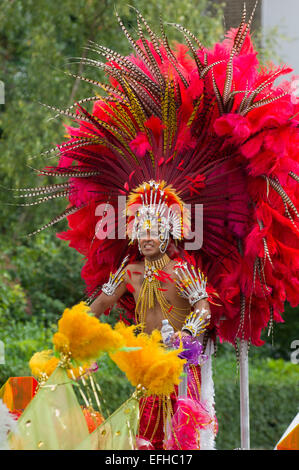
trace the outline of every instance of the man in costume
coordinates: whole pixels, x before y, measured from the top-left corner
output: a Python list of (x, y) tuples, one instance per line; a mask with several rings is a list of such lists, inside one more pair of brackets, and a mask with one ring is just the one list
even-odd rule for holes
[[(134, 51), (130, 56), (124, 56), (105, 47), (92, 43), (91, 50), (106, 58), (106, 62), (85, 58), (81, 62), (103, 70), (109, 78), (109, 84), (77, 76), (107, 93), (105, 97), (93, 96), (76, 103), (76, 114), (70, 109), (53, 111), (76, 121), (77, 127), (67, 126), (68, 140), (58, 146), (59, 165), (38, 170), (41, 175), (66, 177), (69, 181), (40, 188), (27, 188), (28, 196), (46, 195), (37, 201), (41, 203), (57, 197), (68, 197), (69, 205), (65, 211), (30, 236), (67, 217), (70, 230), (57, 234), (86, 258), (81, 274), (87, 285), (86, 293), (94, 311), (99, 314), (118, 299), (130, 315), (148, 331), (161, 326), (161, 318), (170, 318), (177, 332), (186, 329), (190, 332), (202, 313), (201, 308), (208, 309), (205, 302), (195, 297), (189, 304), (193, 284), (203, 286), (198, 268), (203, 269), (220, 298), (221, 308), (213, 308), (209, 328), (214, 330), (219, 338), (234, 345), (237, 352), (240, 340), (258, 346), (263, 344), (261, 333), (268, 325), (271, 332), (274, 322), (281, 322), (286, 299), (295, 307), (299, 302), (299, 210), (299, 150), (299, 100), (293, 93), (294, 88), (290, 81), (282, 81), (278, 87), (274, 85), (275, 79), (293, 70), (285, 66), (261, 67), (250, 36), (251, 16), (247, 22), (245, 6), (239, 28), (228, 31), (225, 38), (211, 49), (204, 47), (196, 36), (180, 25), (175, 25), (184, 35), (186, 45), (180, 44), (171, 49), (163, 27), (161, 37), (155, 34), (141, 14), (137, 12), (138, 39), (134, 40), (121, 21), (120, 25)], [(203, 205), (203, 246), (188, 252), (196, 273), (183, 282), (186, 271), (181, 263), (177, 268), (164, 256), (170, 236), (179, 241), (183, 239), (182, 223), (168, 209), (173, 204), (190, 206), (190, 219), (194, 223), (196, 204)], [(128, 231), (129, 239), (138, 241), (146, 262), (135, 264), (141, 257), (136, 243), (128, 244), (128, 237), (116, 237), (123, 209), (118, 206), (119, 196), (126, 196), (132, 224)], [(159, 240), (162, 256), (150, 261), (154, 240), (146, 244), (142, 231), (147, 233), (149, 221), (164, 230)], [(106, 237), (98, 237), (98, 228), (105, 218), (96, 212), (99, 205), (112, 208), (116, 218), (107, 223)], [(152, 262), (162, 263), (158, 278), (151, 280)], [(178, 282), (181, 295), (171, 295), (173, 287), (168, 275)], [(92, 111), (84, 108), (83, 103), (95, 102)], [(140, 213), (130, 212), (135, 203), (141, 208)], [(194, 307), (199, 311), (184, 322)], [(122, 261), (127, 256), (130, 265), (126, 269)], [(159, 214), (159, 201), (166, 211)], [(169, 198), (164, 200), (163, 189)], [(56, 148), (47, 152), (52, 156)]]
[[(110, 276), (110, 281), (103, 285), (102, 292), (91, 305), (91, 310), (98, 316), (103, 313), (110, 307), (118, 302), (128, 289), (133, 294), (136, 305), (135, 320), (137, 324), (141, 324), (143, 330), (149, 334), (155, 329), (161, 329), (163, 319), (167, 318), (176, 331), (183, 330), (183, 334), (196, 336), (204, 330), (203, 325), (207, 325), (210, 318), (210, 309), (207, 301), (206, 282), (204, 278), (200, 273), (196, 274), (192, 265), (193, 277), (188, 269), (188, 265), (171, 259), (166, 252), (170, 234), (166, 218), (161, 220), (160, 212), (167, 207), (166, 203), (159, 200), (150, 206), (144, 203), (138, 211), (143, 212), (142, 216), (136, 214), (133, 230), (135, 235), (131, 234), (131, 238), (136, 237), (138, 242), (139, 250), (144, 257), (144, 261), (135, 262), (119, 269), (117, 275)], [(156, 193), (162, 201), (160, 183), (151, 182), (144, 185), (142, 196), (148, 196), (149, 201)], [(173, 235), (177, 227), (172, 223), (171, 235)], [(180, 225), (180, 218), (178, 217), (176, 222)], [(190, 306), (194, 312), (190, 316)], [(178, 227), (181, 233), (182, 228)]]
[[(151, 181), (139, 188), (130, 195), (128, 207), (129, 212), (133, 200), (136, 207), (136, 202), (141, 196), (142, 202), (136, 209), (132, 230), (129, 234), (132, 240), (137, 239), (139, 249), (145, 260), (129, 264), (123, 263), (116, 273), (110, 275), (109, 282), (103, 285), (102, 292), (90, 306), (92, 312), (98, 316), (119, 301), (128, 289), (133, 294), (136, 306), (135, 321), (145, 333), (151, 334), (154, 329), (161, 330), (163, 319), (167, 319), (176, 332), (171, 339), (172, 343), (180, 330), (182, 337), (186, 336), (196, 337), (201, 334), (209, 324), (210, 312), (206, 289), (206, 280), (200, 272), (196, 273), (195, 268), (186, 262), (170, 259), (166, 252), (170, 238), (178, 234), (180, 237), (183, 230), (182, 224), (183, 216), (167, 206), (165, 196), (171, 195), (173, 199), (177, 196), (172, 188), (165, 187), (165, 185)], [(139, 433), (142, 438), (149, 440), (155, 449), (163, 449), (164, 423), (162, 405), (162, 400), (156, 396), (141, 400), (141, 413)], [(191, 367), (188, 391), (188, 395), (200, 402), (200, 368)], [(181, 203), (176, 205), (177, 212), (181, 210)], [(176, 405), (173, 394), (172, 409)]]

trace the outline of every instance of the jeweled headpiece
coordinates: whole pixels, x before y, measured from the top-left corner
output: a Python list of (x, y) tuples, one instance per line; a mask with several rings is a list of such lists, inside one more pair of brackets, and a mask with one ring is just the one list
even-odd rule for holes
[(171, 186), (166, 186), (165, 181), (159, 182), (153, 180), (144, 183), (130, 193), (127, 208), (127, 213), (129, 217), (127, 233), (132, 242), (136, 240), (140, 241), (141, 237), (149, 230), (153, 236), (158, 238), (160, 242), (160, 252), (165, 253), (171, 236), (174, 240), (182, 240), (186, 234), (189, 226), (189, 213), (179, 196)]

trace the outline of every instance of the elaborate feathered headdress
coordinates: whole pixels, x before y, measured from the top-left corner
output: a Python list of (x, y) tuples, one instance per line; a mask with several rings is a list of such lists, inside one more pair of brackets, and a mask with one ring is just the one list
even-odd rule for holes
[[(184, 36), (186, 44), (170, 48), (165, 31), (159, 39), (141, 15), (137, 13), (139, 39), (135, 41), (119, 19), (120, 25), (135, 53), (125, 57), (105, 47), (92, 43), (91, 47), (96, 54), (106, 57), (106, 63), (85, 58), (82, 62), (105, 71), (110, 81), (106, 84), (78, 76), (106, 92), (106, 97), (95, 97), (76, 103), (76, 111), (52, 109), (76, 121), (77, 127), (68, 127), (69, 140), (59, 146), (59, 164), (42, 169), (39, 174), (69, 178), (67, 182), (46, 187), (43, 191), (48, 194), (41, 202), (57, 196), (68, 196), (69, 204), (65, 211), (35, 233), (67, 217), (70, 230), (56, 234), (87, 258), (82, 273), (89, 296), (96, 292), (126, 253), (137, 254), (136, 244), (128, 246), (128, 237), (117, 237), (117, 228), (124, 211), (118, 204), (119, 195), (128, 197), (129, 205), (140, 197), (141, 209), (129, 235), (133, 241), (137, 236), (139, 228), (149, 216), (150, 206), (143, 197), (149, 191), (158, 197), (163, 184), (176, 203), (190, 206), (191, 221), (195, 220), (195, 206), (201, 203), (203, 210), (203, 247), (189, 252), (195, 264), (202, 266), (220, 297), (222, 305), (215, 310), (212, 320), (220, 337), (231, 342), (243, 337), (259, 346), (261, 330), (270, 322), (282, 320), (285, 299), (295, 306), (299, 301), (298, 175), (299, 171), (299, 104), (292, 92), (292, 83), (285, 81), (274, 87), (275, 78), (292, 71), (288, 66), (261, 68), (249, 32), (252, 17), (246, 23), (245, 10), (239, 28), (230, 30), (223, 41), (210, 49), (205, 48), (191, 32), (176, 24)], [(162, 222), (169, 234), (182, 235), (183, 224), (173, 213)], [(96, 236), (97, 228), (106, 223), (106, 239)], [(97, 215), (96, 208), (101, 204), (114, 210)], [(84, 102), (95, 100), (92, 113), (83, 107)], [(162, 197), (151, 204), (157, 214), (157, 204), (166, 202)]]
[(127, 209), (128, 222), (127, 225), (127, 234), (132, 241), (141, 239), (142, 233), (149, 230), (155, 236), (160, 240), (160, 250), (163, 254), (168, 247), (170, 236), (176, 240), (182, 240), (188, 229), (189, 220), (188, 219), (188, 212), (182, 201), (171, 186), (167, 186), (164, 181), (161, 182), (149, 181), (149, 183), (144, 183), (130, 193), (128, 198)]

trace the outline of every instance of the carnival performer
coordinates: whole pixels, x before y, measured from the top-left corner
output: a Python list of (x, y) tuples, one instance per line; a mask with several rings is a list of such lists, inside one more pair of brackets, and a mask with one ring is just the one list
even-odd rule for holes
[[(203, 325), (208, 325), (210, 317), (210, 308), (207, 300), (208, 296), (205, 286), (206, 280), (196, 278), (198, 286), (191, 284), (192, 274), (187, 271), (188, 266), (170, 258), (165, 249), (161, 253), (161, 243), (158, 232), (158, 226), (165, 230), (162, 223), (158, 222), (159, 214), (151, 215), (151, 219), (141, 221), (142, 226), (138, 234), (138, 241), (139, 249), (145, 260), (129, 264), (121, 269), (116, 275), (111, 276), (111, 280), (102, 286), (102, 292), (90, 306), (93, 313), (97, 316), (101, 315), (109, 308), (118, 303), (121, 297), (127, 292), (132, 293), (136, 304), (136, 311), (135, 318), (136, 324), (141, 324), (142, 330), (149, 334), (155, 329), (161, 330), (163, 319), (167, 318), (176, 331), (182, 330), (182, 334), (196, 336), (204, 330)], [(181, 286), (181, 271), (185, 276), (185, 281), (190, 283), (189, 292)], [(194, 312), (191, 322), (190, 311), (191, 307)], [(192, 273), (195, 268), (191, 266)]]
[[(286, 299), (294, 308), (299, 302), (299, 189), (299, 101), (294, 92), (293, 81), (283, 80), (277, 87), (274, 80), (293, 70), (287, 66), (261, 66), (250, 35), (253, 12), (248, 21), (245, 5), (240, 26), (228, 32), (223, 40), (210, 48), (205, 47), (194, 34), (182, 26), (176, 25), (186, 41), (171, 48), (164, 29), (159, 38), (141, 14), (137, 11), (138, 39), (134, 39), (119, 18), (119, 23), (134, 52), (126, 57), (99, 44), (91, 43), (89, 49), (106, 60), (83, 58), (80, 62), (105, 72), (110, 82), (104, 83), (81, 76), (73, 76), (105, 91), (106, 95), (85, 98), (64, 110), (50, 107), (55, 113), (72, 119), (77, 125), (67, 127), (67, 140), (43, 155), (52, 157), (57, 153), (59, 164), (38, 170), (41, 175), (69, 178), (65, 182), (34, 188), (23, 188), (21, 195), (40, 196), (33, 204), (46, 202), (57, 197), (67, 197), (69, 204), (65, 210), (44, 226), (32, 232), (29, 237), (67, 217), (69, 230), (56, 234), (86, 258), (81, 274), (86, 284), (86, 296), (97, 316), (117, 301), (146, 333), (161, 327), (162, 318), (168, 319), (175, 331), (193, 335), (203, 328), (211, 335), (234, 345), (237, 352), (240, 341), (257, 346), (262, 345), (261, 334), (266, 327), (273, 331), (274, 322), (281, 322)], [(188, 260), (182, 256), (184, 241), (190, 231), (197, 234), (197, 206), (202, 206), (202, 243), (188, 248)], [(215, 307), (210, 301), (211, 319), (207, 300), (205, 275), (219, 297), (221, 307)], [(182, 217), (185, 207), (190, 216)], [(120, 204), (121, 197), (126, 198), (126, 204)], [(148, 234), (155, 227), (156, 235)], [(90, 103), (94, 103), (92, 110), (87, 109)], [(121, 222), (125, 211), (126, 223)]]
[[(197, 337), (203, 333), (208, 325), (211, 315), (206, 288), (206, 280), (201, 272), (196, 272), (194, 267), (186, 262), (171, 259), (167, 254), (168, 242), (174, 243), (172, 237), (176, 234), (181, 232), (180, 224), (183, 217), (167, 206), (165, 196), (170, 195), (175, 198), (175, 191), (151, 180), (150, 184), (144, 184), (129, 196), (129, 201), (138, 201), (138, 196), (142, 198), (142, 202), (137, 208), (131, 237), (137, 239), (139, 250), (144, 259), (141, 261), (127, 264), (123, 263), (116, 273), (111, 275), (109, 281), (102, 286), (102, 292), (90, 306), (92, 312), (97, 316), (103, 314), (106, 310), (119, 302), (120, 298), (127, 292), (133, 293), (136, 306), (135, 313), (135, 323), (140, 326), (141, 330), (150, 334), (156, 329), (161, 330), (163, 320), (167, 318), (175, 333), (169, 340), (170, 345), (175, 342), (176, 337), (181, 333), (181, 339), (185, 336)], [(163, 449), (165, 416), (160, 397), (141, 398), (141, 413), (139, 431), (139, 436), (150, 442), (155, 449)], [(200, 367), (190, 367), (190, 378), (187, 392), (190, 397), (200, 402)], [(176, 392), (172, 397), (172, 410), (176, 407), (177, 387)], [(178, 212), (183, 205), (177, 204)], [(127, 210), (130, 211), (130, 203)]]

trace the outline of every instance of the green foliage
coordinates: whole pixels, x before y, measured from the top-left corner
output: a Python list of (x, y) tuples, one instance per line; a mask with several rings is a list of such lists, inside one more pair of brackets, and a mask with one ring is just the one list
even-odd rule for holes
[(4, 384), (9, 377), (27, 376), (31, 374), (28, 363), (33, 354), (38, 351), (51, 348), (51, 339), (53, 332), (50, 327), (46, 328), (42, 324), (37, 318), (32, 318), (30, 322), (28, 321), (24, 322), (20, 321), (16, 323), (11, 318), (6, 321), (4, 328), (3, 316), (0, 323), (0, 340), (4, 343), (5, 363), (0, 365), (0, 387)]
[(285, 311), (282, 316), (284, 321), (282, 323), (276, 324), (274, 328), (273, 341), (273, 345), (270, 351), (271, 357), (277, 359), (281, 358), (286, 360), (290, 360), (290, 356), (292, 352), (291, 346), (293, 341), (299, 339), (298, 330), (299, 306), (295, 308), (290, 307), (290, 305), (286, 303), (285, 307)]
[[(249, 377), (251, 448), (272, 450), (298, 411), (299, 395), (299, 366), (282, 360), (259, 358), (255, 357), (249, 361)], [(240, 416), (239, 375), (234, 353), (226, 351), (223, 355), (219, 355), (214, 361), (214, 377), (216, 410), (219, 426), (219, 431), (215, 447), (219, 450), (240, 448)]]
[(58, 247), (56, 241), (52, 239), (51, 234), (45, 232), (35, 239), (28, 240), (27, 244), (10, 244), (6, 238), (2, 237), (2, 249), (0, 257), (0, 340), (4, 343), (5, 351), (5, 364), (0, 366), (0, 382), (4, 383), (10, 376), (29, 375), (28, 361), (35, 352), (51, 348), (51, 338), (53, 333), (57, 328), (57, 322), (66, 307), (72, 306), (79, 301), (84, 289), (82, 280), (80, 276), (80, 262), (78, 253), (66, 246)]
[(280, 376), (281, 380), (285, 383), (290, 381), (292, 384), (296, 379), (299, 380), (299, 368), (297, 364), (294, 364), (290, 362), (287, 362), (282, 359), (267, 359), (267, 365), (270, 370), (270, 374), (272, 374), (276, 376), (274, 377)]
[[(5, 84), (5, 105), (0, 105), (0, 130), (1, 152), (0, 170), (1, 184), (6, 188), (30, 187), (50, 183), (49, 178), (38, 176), (28, 167), (39, 168), (54, 164), (53, 156), (40, 156), (42, 152), (62, 142), (65, 132), (62, 122), (54, 118), (56, 113), (45, 108), (40, 103), (65, 109), (79, 99), (99, 93), (99, 89), (67, 75), (71, 73), (85, 76), (101, 81), (106, 80), (102, 72), (95, 68), (83, 65), (78, 58), (86, 56), (102, 60), (95, 53), (87, 49), (91, 40), (116, 50), (121, 53), (130, 54), (132, 50), (118, 23), (115, 12), (116, 9), (131, 34), (135, 37), (136, 23), (136, 14), (133, 8), (138, 8), (157, 32), (160, 28), (159, 21), (160, 14), (165, 22), (181, 22), (188, 26), (206, 44), (210, 44), (222, 34), (220, 7), (208, 7), (208, 0), (187, 1), (183, 3), (179, 0), (154, 2), (142, 0), (131, 1), (132, 8), (124, 1), (115, 2), (111, 0), (66, 0), (62, 2), (41, 0), (16, 1), (2, 0), (0, 14), (0, 53), (2, 65), (0, 80)], [(65, 208), (65, 203), (57, 201), (51, 203), (47, 202), (33, 208), (4, 205), (13, 203), (11, 192), (3, 190), (1, 195), (2, 209), (0, 220), (3, 232), (15, 237), (29, 232), (47, 222)], [(166, 26), (170, 41), (174, 39), (184, 41), (182, 35), (172, 26)], [(69, 118), (63, 118), (63, 123), (71, 124)], [(63, 229), (67, 226), (64, 220), (59, 226)]]
[(21, 284), (13, 284), (8, 272), (1, 270), (0, 299), (0, 326), (4, 319), (9, 319), (11, 316), (11, 310), (14, 305), (14, 313), (18, 319), (24, 317), (26, 306), (26, 296)]
[[(85, 285), (80, 275), (82, 265), (81, 256), (74, 250), (70, 250), (67, 243), (63, 242), (59, 245), (49, 232), (42, 232), (38, 237), (28, 240), (26, 244), (17, 243), (13, 245), (3, 238), (3, 246), (0, 261), (3, 266), (2, 273), (3, 279), (8, 278), (12, 286), (10, 295), (17, 289), (22, 289), (24, 298), (26, 292), (27, 310), (27, 319), (29, 314), (36, 315), (40, 318), (49, 321), (56, 321), (60, 316), (65, 308), (78, 302), (83, 298)], [(6, 299), (13, 311), (13, 318), (17, 319), (19, 315), (16, 310), (17, 306), (13, 300)]]

